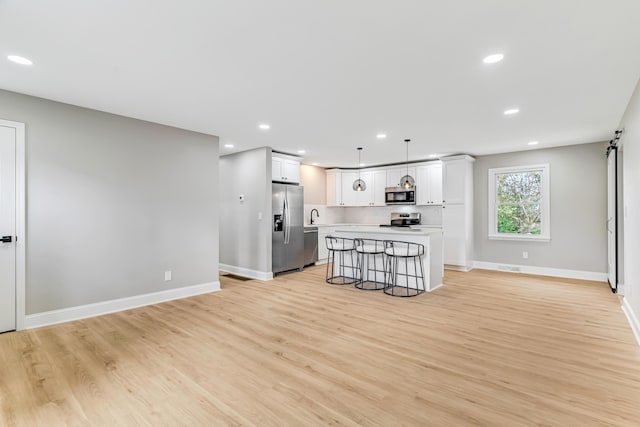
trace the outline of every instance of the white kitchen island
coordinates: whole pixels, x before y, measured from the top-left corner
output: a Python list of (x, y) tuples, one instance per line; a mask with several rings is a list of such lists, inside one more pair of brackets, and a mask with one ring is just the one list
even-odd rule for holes
[[(443, 275), (444, 269), (443, 258), (442, 229), (438, 227), (426, 228), (427, 227), (413, 228), (401, 228), (366, 226), (355, 226), (351, 225), (346, 227), (337, 226), (331, 236), (353, 239), (360, 238), (367, 239), (401, 241), (422, 244), (425, 248), (425, 254), (422, 261), (424, 268), (426, 291), (430, 292), (443, 285)], [(345, 269), (347, 275), (352, 269)]]

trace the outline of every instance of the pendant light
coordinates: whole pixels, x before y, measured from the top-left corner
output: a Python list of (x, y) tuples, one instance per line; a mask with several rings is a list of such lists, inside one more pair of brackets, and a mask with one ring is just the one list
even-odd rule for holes
[(400, 181), (399, 186), (405, 189), (411, 189), (414, 187), (415, 181), (413, 177), (409, 175), (409, 170), (408, 172), (409, 164), (409, 157), (408, 150), (410, 139), (405, 139), (406, 147), (406, 175), (401, 178)]
[(354, 191), (365, 191), (366, 189), (366, 183), (362, 180), (360, 178), (360, 167), (361, 163), (360, 162), (361, 158), (360, 157), (362, 149), (362, 147), (357, 147), (358, 153), (358, 179), (355, 180), (352, 187)]

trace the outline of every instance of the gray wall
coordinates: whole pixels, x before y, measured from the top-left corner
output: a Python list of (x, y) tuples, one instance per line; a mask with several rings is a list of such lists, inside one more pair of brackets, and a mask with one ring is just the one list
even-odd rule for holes
[[(192, 285), (218, 281), (218, 138), (0, 90), (0, 118), (26, 123), (27, 209), (27, 254), (26, 313), (31, 314)], [(164, 270), (173, 271), (173, 281), (164, 281)]]
[[(272, 273), (271, 246), (271, 196), (272, 192), (271, 171), (271, 148), (260, 148), (220, 157), (220, 203), (222, 207), (220, 214), (220, 263), (265, 273)], [(240, 194), (246, 198), (242, 203), (239, 199)], [(262, 220), (258, 219), (259, 213), (262, 213)]]
[(640, 224), (638, 220), (640, 216), (640, 83), (639, 83), (630, 101), (619, 128), (624, 130), (622, 138), (624, 157), (623, 161), (624, 221), (624, 268), (625, 302), (629, 304), (635, 315), (636, 319), (640, 320), (640, 262)]
[[(479, 156), (474, 164), (475, 260), (480, 261), (596, 272), (607, 272), (607, 236), (606, 232), (607, 196), (607, 175), (605, 151), (607, 143), (593, 143), (486, 156)], [(550, 174), (551, 242), (496, 241), (488, 239), (488, 168), (531, 165), (543, 163), (550, 164)], [(529, 259), (522, 259), (522, 251), (529, 251)]]

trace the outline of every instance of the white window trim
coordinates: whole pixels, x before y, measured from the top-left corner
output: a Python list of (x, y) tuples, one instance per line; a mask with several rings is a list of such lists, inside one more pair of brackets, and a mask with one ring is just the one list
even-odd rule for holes
[[(493, 240), (539, 241), (546, 242), (551, 241), (550, 228), (550, 179), (549, 164), (541, 164), (537, 165), (517, 166), (512, 167), (492, 168), (488, 170), (488, 200), (489, 204), (488, 225), (488, 239)], [(499, 174), (535, 171), (542, 170), (542, 210), (541, 231), (541, 235), (506, 234), (497, 232), (496, 192), (496, 176)]]

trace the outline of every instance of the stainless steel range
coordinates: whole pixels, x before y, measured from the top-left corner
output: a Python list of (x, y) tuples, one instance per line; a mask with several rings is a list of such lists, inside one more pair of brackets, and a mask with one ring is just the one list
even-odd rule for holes
[(390, 224), (381, 224), (380, 227), (409, 227), (413, 225), (421, 225), (421, 213), (403, 213), (395, 212), (390, 215)]

